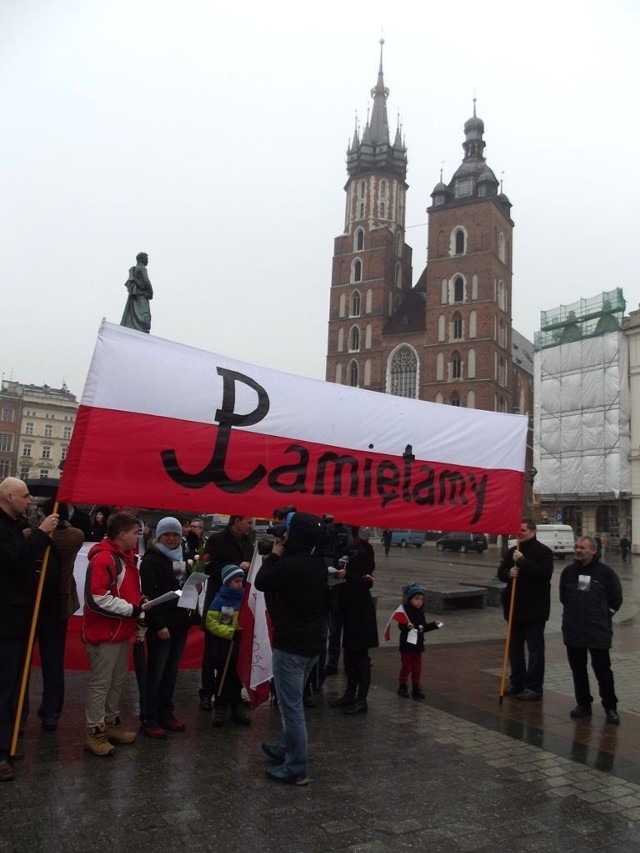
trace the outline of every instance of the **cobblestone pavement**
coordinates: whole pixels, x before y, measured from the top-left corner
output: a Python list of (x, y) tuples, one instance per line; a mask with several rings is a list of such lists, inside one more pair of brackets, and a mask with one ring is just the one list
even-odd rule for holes
[[(499, 844), (512, 851), (640, 850), (640, 688), (636, 610), (640, 598), (632, 564), (621, 568), (626, 601), (616, 625), (614, 662), (622, 723), (619, 728), (605, 725), (598, 708), (590, 722), (570, 721), (571, 681), (558, 632), (559, 611), (555, 606), (548, 632), (548, 672), (543, 703), (497, 702), (505, 625), (497, 608), (445, 612), (445, 629), (432, 633), (425, 658), (426, 703), (402, 699), (395, 694), (399, 660), (395, 640), (373, 652), (373, 683), (368, 714), (350, 717), (327, 707), (326, 700), (342, 691), (342, 676), (328, 678), (315, 709), (308, 710), (312, 784), (305, 788), (278, 786), (266, 779), (260, 743), (278, 731), (278, 711), (265, 705), (253, 712), (253, 727), (212, 729), (209, 716), (197, 710), (198, 672), (180, 673), (176, 712), (187, 722), (187, 732), (161, 741), (138, 740), (132, 747), (119, 747), (114, 757), (102, 760), (82, 752), (84, 673), (68, 673), (68, 700), (57, 733), (43, 733), (36, 718), (30, 717), (24, 737), (25, 758), (16, 764), (17, 781), (0, 786), (0, 851), (58, 851), (213, 850), (223, 846), (226, 851), (393, 851), (407, 849), (451, 853), (495, 850)], [(401, 583), (448, 572), (450, 577), (492, 577), (497, 555), (454, 555), (443, 564), (429, 547), (416, 551), (379, 555), (376, 583), (380, 627), (397, 603)], [(131, 674), (122, 708), (136, 710), (135, 679)], [(34, 669), (31, 691), (37, 702), (39, 672)]]

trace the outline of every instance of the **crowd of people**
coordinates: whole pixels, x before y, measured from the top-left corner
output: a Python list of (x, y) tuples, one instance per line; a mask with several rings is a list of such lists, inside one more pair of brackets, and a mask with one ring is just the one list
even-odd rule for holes
[[(140, 733), (153, 740), (184, 732), (187, 725), (175, 716), (174, 691), (190, 627), (198, 626), (204, 631), (199, 708), (212, 714), (213, 727), (252, 724), (236, 663), (243, 633), (242, 612), (243, 590), (253, 557), (252, 517), (232, 515), (225, 528), (205, 539), (202, 519), (160, 518), (153, 535), (145, 529), (146, 550), (139, 557), (140, 521), (133, 513), (100, 507), (91, 519), (74, 506), (45, 502), (37, 527), (24, 521), (33, 501), (24, 482), (11, 476), (0, 483), (0, 782), (14, 779), (15, 729), (25, 725), (28, 701), (16, 725), (26, 648), (44, 553), (49, 551), (36, 630), (43, 674), (43, 693), (38, 712), (44, 731), (55, 731), (64, 704), (64, 655), (68, 619), (80, 605), (72, 570), (82, 542), (101, 534), (89, 550), (83, 601), (82, 636), (89, 662), (85, 711), (85, 749), (102, 758), (137, 739), (138, 731), (122, 721), (119, 704), (133, 646), (140, 691)], [(338, 672), (341, 651), (346, 680), (344, 693), (329, 704), (348, 715), (367, 714), (372, 650), (379, 644), (372, 589), (375, 566), (374, 551), (365, 532), (289, 508), (283, 510), (270, 547), (252, 582), (264, 595), (272, 633), (272, 699), (280, 713), (282, 729), (279, 741), (262, 743), (264, 754), (275, 763), (265, 771), (272, 781), (299, 786), (309, 783), (305, 710), (326, 678)], [(613, 616), (623, 601), (617, 574), (599, 559), (596, 540), (584, 535), (576, 543), (575, 561), (562, 572), (559, 591), (563, 609), (562, 631), (576, 691), (572, 718), (590, 717), (592, 701), (587, 666), (589, 655), (608, 724), (619, 724), (610, 656)], [(549, 615), (553, 558), (550, 550), (537, 540), (535, 521), (523, 520), (516, 545), (505, 554), (497, 574), (505, 582), (504, 605), (509, 627), (510, 684), (504, 693), (522, 701), (539, 701), (543, 695), (545, 660), (544, 631)], [(423, 702), (422, 666), (426, 634), (442, 625), (425, 619), (425, 590), (413, 581), (403, 586), (401, 602), (388, 625), (397, 624), (399, 653), (398, 696)], [(202, 569), (206, 578), (205, 588), (198, 581), (199, 609), (181, 607), (181, 592), (192, 571)]]

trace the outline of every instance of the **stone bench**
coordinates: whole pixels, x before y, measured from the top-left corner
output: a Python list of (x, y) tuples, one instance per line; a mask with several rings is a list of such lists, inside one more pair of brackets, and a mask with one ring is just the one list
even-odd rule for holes
[(501, 594), (507, 584), (497, 579), (491, 579), (489, 580), (478, 580), (460, 581), (460, 585), (484, 588), (486, 591), (486, 605), (491, 606), (498, 607), (502, 605), (502, 599)]
[(480, 609), (485, 607), (486, 589), (482, 587), (458, 584), (439, 584), (429, 583), (425, 589), (425, 610), (432, 613), (443, 613), (447, 606), (453, 608), (468, 607)]

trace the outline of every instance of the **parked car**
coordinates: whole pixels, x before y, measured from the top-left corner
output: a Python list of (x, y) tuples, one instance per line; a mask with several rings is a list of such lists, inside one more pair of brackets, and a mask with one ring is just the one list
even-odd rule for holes
[(441, 552), (446, 550), (457, 551), (464, 553), (468, 551), (484, 552), (488, 546), (487, 540), (485, 535), (481, 533), (455, 532), (448, 532), (436, 541), (436, 549)]
[(401, 547), (413, 546), (420, 548), (425, 541), (426, 536), (424, 531), (406, 530), (392, 530), (391, 544)]

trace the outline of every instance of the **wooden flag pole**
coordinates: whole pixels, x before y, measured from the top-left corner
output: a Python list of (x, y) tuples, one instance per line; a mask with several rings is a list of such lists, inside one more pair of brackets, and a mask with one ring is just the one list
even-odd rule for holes
[[(20, 688), (16, 710), (9, 753), (10, 757), (16, 757), (17, 745), (21, 723), (21, 719), (31, 666), (31, 662), (39, 613), (51, 548), (50, 543), (45, 550), (38, 582), (34, 606), (25, 654), (22, 672)], [(59, 503), (56, 501), (53, 508), (53, 514), (57, 513)]]
[[(506, 679), (507, 668), (509, 659), (509, 651), (513, 618), (517, 581), (517, 577), (513, 577), (509, 609), (502, 670), (499, 699), (499, 704), (502, 705), (504, 694)], [(520, 548), (520, 543), (518, 539), (516, 550)]]

